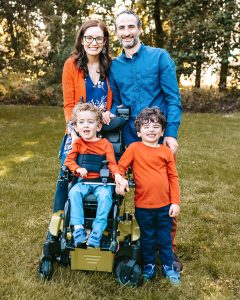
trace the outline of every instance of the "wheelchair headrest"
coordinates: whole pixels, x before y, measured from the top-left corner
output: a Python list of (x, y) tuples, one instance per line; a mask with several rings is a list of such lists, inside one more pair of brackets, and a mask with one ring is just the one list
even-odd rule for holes
[(101, 131), (104, 132), (114, 131), (116, 129), (120, 129), (125, 125), (126, 121), (124, 118), (120, 117), (115, 117), (113, 118), (112, 118), (109, 124), (110, 125), (103, 124), (102, 129)]

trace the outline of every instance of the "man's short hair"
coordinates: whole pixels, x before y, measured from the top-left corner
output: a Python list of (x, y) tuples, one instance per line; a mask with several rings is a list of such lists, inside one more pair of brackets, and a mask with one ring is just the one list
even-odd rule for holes
[(96, 119), (98, 123), (98, 124), (102, 123), (102, 111), (92, 103), (86, 103), (79, 101), (74, 107), (72, 113), (72, 122), (75, 126), (77, 122), (77, 116), (79, 112), (88, 111), (94, 112), (96, 115)]
[(119, 16), (123, 14), (127, 14), (132, 15), (137, 19), (137, 27), (140, 28), (142, 27), (142, 23), (139, 17), (134, 11), (126, 9), (127, 10), (124, 10), (117, 14), (115, 18), (115, 29), (117, 28), (116, 25), (116, 21)]
[(162, 126), (162, 130), (164, 130), (166, 127), (166, 119), (164, 116), (164, 115), (161, 110), (157, 107), (154, 107), (150, 108), (145, 108), (137, 117), (134, 123), (136, 131), (139, 132), (140, 132), (141, 127), (145, 124), (154, 123), (158, 123)]

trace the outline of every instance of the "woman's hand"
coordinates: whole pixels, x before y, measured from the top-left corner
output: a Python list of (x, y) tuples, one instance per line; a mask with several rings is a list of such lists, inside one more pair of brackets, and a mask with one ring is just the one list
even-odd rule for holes
[(102, 115), (103, 123), (107, 125), (109, 125), (109, 124), (111, 120), (111, 118), (115, 117), (116, 116), (109, 111), (105, 111), (107, 112), (103, 112)]

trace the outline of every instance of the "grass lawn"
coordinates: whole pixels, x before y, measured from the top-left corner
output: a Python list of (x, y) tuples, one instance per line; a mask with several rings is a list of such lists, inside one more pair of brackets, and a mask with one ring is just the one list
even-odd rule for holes
[[(39, 281), (37, 273), (38, 262), (52, 210), (55, 185), (59, 169), (58, 152), (59, 145), (64, 132), (63, 109), (51, 107), (0, 106), (1, 147), (0, 156), (1, 226), (1, 299), (150, 299), (240, 299), (240, 240), (239, 233), (240, 217), (240, 161), (239, 157), (240, 149), (240, 113), (225, 115), (203, 114), (184, 114), (179, 138), (180, 148), (178, 159), (178, 168), (181, 186), (182, 204), (177, 237), (178, 253), (184, 265), (181, 287), (171, 287), (158, 271), (156, 279), (139, 288), (121, 288), (111, 274), (105, 273), (74, 271), (61, 266), (56, 267), (52, 281), (46, 282)], [(128, 208), (133, 210), (131, 197), (128, 197)]]

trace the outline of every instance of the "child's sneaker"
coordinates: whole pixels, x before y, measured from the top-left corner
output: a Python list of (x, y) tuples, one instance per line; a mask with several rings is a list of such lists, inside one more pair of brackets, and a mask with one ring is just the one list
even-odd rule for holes
[(150, 280), (154, 278), (156, 274), (156, 265), (154, 264), (148, 264), (144, 266), (143, 275), (144, 281), (146, 281)]
[(87, 233), (85, 229), (86, 228), (80, 228), (73, 231), (73, 233), (74, 243), (75, 247), (79, 247), (80, 246), (84, 243), (86, 242), (87, 238)]
[(91, 233), (88, 239), (87, 244), (88, 246), (94, 248), (98, 248), (100, 247), (100, 243), (102, 235), (102, 231), (97, 230), (93, 229), (91, 232)]
[(162, 266), (163, 274), (167, 279), (169, 279), (170, 282), (175, 285), (179, 285), (180, 283), (180, 276), (179, 272), (175, 271), (173, 267), (172, 268), (166, 265), (164, 265)]
[(173, 261), (173, 266), (175, 271), (180, 272), (183, 270), (183, 265), (180, 261), (177, 255), (175, 255), (177, 254), (173, 252), (174, 262)]

